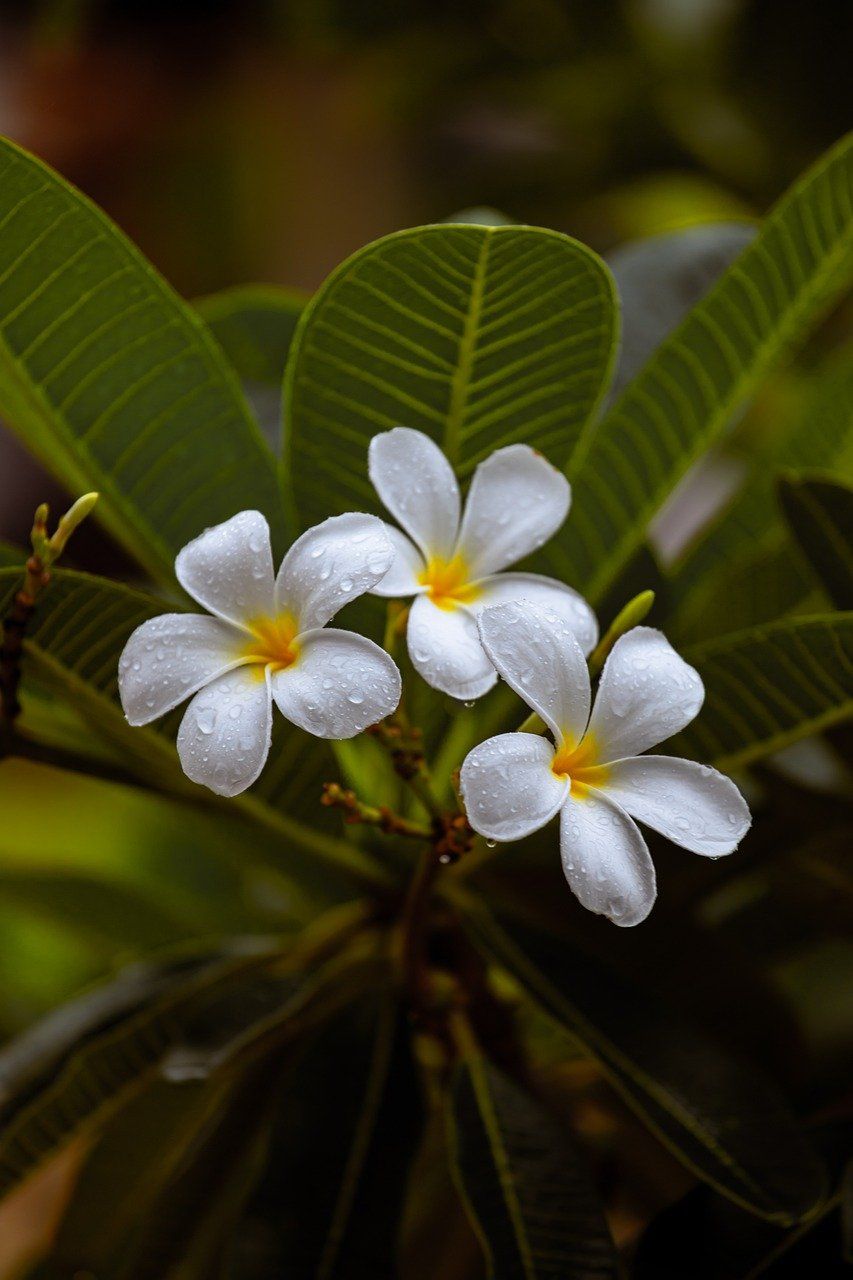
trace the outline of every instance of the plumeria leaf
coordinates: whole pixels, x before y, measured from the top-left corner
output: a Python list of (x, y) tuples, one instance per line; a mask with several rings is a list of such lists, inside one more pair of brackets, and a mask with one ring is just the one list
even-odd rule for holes
[(666, 629), (673, 642), (699, 640), (777, 618), (784, 613), (821, 608), (822, 599), (804, 561), (793, 551), (790, 534), (779, 511), (773, 484), (779, 469), (825, 469), (842, 479), (853, 480), (853, 350), (844, 347), (813, 380), (791, 421), (774, 432), (773, 448), (757, 457), (745, 483), (671, 569), (668, 590), (671, 607)]
[(564, 939), (533, 932), (515, 923), (504, 929), (479, 907), (467, 917), (477, 942), (491, 958), (509, 971), (546, 1015), (579, 1039), (601, 1063), (613, 1084), (644, 1121), (693, 1172), (739, 1204), (770, 1220), (786, 1223), (806, 1217), (821, 1200), (824, 1192), (823, 1168), (771, 1081), (746, 1062), (732, 1057), (698, 1028), (587, 956), (573, 950)]
[[(165, 977), (157, 986), (127, 1002), (126, 1015), (106, 1021), (101, 1011), (87, 1018), (85, 1009), (77, 1021), (94, 1028), (72, 1038), (68, 1028), (56, 1034), (49, 1018), (45, 1034), (51, 1050), (39, 1052), (40, 1027), (0, 1053), (0, 1079), (3, 1083), (0, 1146), (0, 1196), (5, 1195), (27, 1175), (78, 1136), (95, 1134), (122, 1108), (158, 1077), (177, 1083), (230, 1073), (262, 1051), (270, 1052), (349, 998), (354, 987), (375, 977), (375, 962), (366, 956), (302, 968), (298, 949), (289, 955), (276, 946), (250, 940)], [(52, 1071), (45, 1075), (46, 1058)]]
[(563, 1280), (602, 1280), (619, 1275), (615, 1251), (600, 1204), (583, 1161), (565, 1127), (534, 1098), (472, 1046), (456, 1070), (452, 1085), (450, 1142), (458, 1182), (488, 1262), (488, 1275), (495, 1280), (537, 1280), (559, 1276)]
[(244, 382), (265, 384), (280, 388), (288, 352), (300, 317), (308, 300), (308, 295), (297, 291), (266, 285), (246, 285), (231, 288), (197, 299), (194, 305), (223, 350), (233, 368)]
[(853, 612), (789, 618), (684, 649), (682, 656), (699, 670), (707, 692), (703, 708), (695, 721), (664, 745), (668, 754), (690, 756), (729, 772), (848, 718), (853, 712)]
[(267, 285), (248, 285), (235, 287), (196, 300), (195, 305), (241, 379), (244, 392), (266, 440), (276, 454), (281, 450), (281, 386), (287, 355), (300, 317), (308, 298), (307, 294)]
[(174, 1280), (187, 1276), (210, 1276), (221, 1274), (223, 1259), (230, 1256), (244, 1206), (261, 1172), (270, 1137), (270, 1127), (279, 1095), (291, 1085), (288, 1069), (295, 1048), (289, 1045), (285, 1052), (266, 1056), (243, 1072), (222, 1091), (205, 1127), (198, 1133), (182, 1160), (138, 1217), (128, 1246), (120, 1251), (122, 1280)]
[(569, 474), (577, 483), (571, 520), (548, 546), (547, 557), (556, 576), (570, 582), (597, 603), (644, 538), (649, 521), (686, 470), (719, 434), (773, 366), (847, 288), (853, 274), (853, 137), (849, 135), (828, 152), (775, 206), (755, 239), (649, 361), (575, 455)]
[[(178, 1083), (157, 1077), (119, 1110), (88, 1154), (74, 1183), (73, 1194), (46, 1255), (29, 1280), (61, 1280), (74, 1274), (118, 1275), (122, 1259), (138, 1237), (138, 1225), (177, 1169), (184, 1167), (222, 1112), (231, 1091), (222, 1081), (190, 1080)], [(109, 1215), (104, 1213), (104, 1203), (110, 1203)]]
[(99, 490), (98, 512), (112, 533), (155, 579), (171, 584), (175, 552), (204, 528), (249, 507), (263, 508), (278, 538), (283, 518), (274, 462), (252, 419), (235, 376), (197, 314), (177, 296), (106, 216), (50, 169), (5, 139), (0, 142), (0, 412), (26, 445), (73, 491)]
[[(125, 770), (171, 795), (205, 804), (217, 804), (211, 793), (190, 783), (180, 770), (174, 745), (181, 709), (152, 726), (141, 729), (128, 726), (118, 700), (117, 683), (118, 658), (131, 632), (146, 619), (164, 612), (165, 605), (153, 597), (87, 574), (58, 570), (41, 602), (27, 634), (25, 666), (41, 686), (69, 701), (86, 716), (90, 726), (112, 746), (119, 749)], [(258, 823), (292, 845), (291, 866), (295, 867), (301, 852), (311, 851), (302, 864), (310, 871), (312, 863), (330, 858), (349, 874), (375, 881), (382, 879), (382, 871), (353, 844), (336, 839), (292, 816), (302, 803), (317, 814), (322, 781), (335, 776), (334, 761), (328, 745), (287, 726), (278, 726), (270, 757), (261, 779), (253, 790), (227, 801), (229, 811)], [(13, 569), (0, 569), (0, 616), (20, 584), (20, 575)], [(256, 852), (281, 870), (280, 854), (265, 841), (255, 843)]]
[(840, 609), (853, 610), (853, 486), (822, 477), (791, 476), (782, 478), (779, 483), (780, 504), (800, 548), (834, 604)]
[(0, 898), (5, 906), (50, 922), (55, 928), (68, 931), (91, 941), (96, 949), (115, 955), (129, 951), (144, 952), (182, 941), (191, 931), (191, 927), (171, 912), (168, 904), (119, 881), (76, 872), (11, 869), (4, 866), (0, 873)]
[(589, 249), (559, 233), (524, 227), (446, 225), (416, 228), (381, 239), (352, 256), (332, 274), (306, 308), (290, 353), (284, 387), (284, 468), (301, 524), (310, 524), (329, 513), (377, 506), (365, 469), (369, 438), (399, 424), (426, 432), (440, 445), (461, 478), (468, 477), (476, 464), (498, 447), (520, 441), (542, 451), (553, 463), (564, 466), (606, 386), (614, 354), (617, 320), (612, 281), (605, 266)]
[(363, 1276), (396, 1276), (396, 1256), (402, 1210), (409, 1172), (421, 1134), (423, 1110), (411, 1043), (411, 1030), (396, 994), (383, 987), (356, 1000), (323, 1027), (296, 1067), (293, 1086), (283, 1100), (265, 1176), (249, 1209), (247, 1231), (270, 1242), (262, 1273), (304, 1280), (356, 1280)]

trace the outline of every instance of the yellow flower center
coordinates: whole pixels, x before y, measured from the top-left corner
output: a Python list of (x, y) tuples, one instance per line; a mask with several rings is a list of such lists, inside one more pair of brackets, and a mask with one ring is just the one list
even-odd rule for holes
[(424, 571), (419, 577), (420, 584), (428, 588), (429, 597), (438, 607), (449, 610), (472, 601), (481, 593), (477, 584), (470, 582), (468, 569), (463, 558), (457, 554), (450, 561), (435, 557), (430, 559)]
[(608, 766), (594, 763), (598, 755), (595, 742), (591, 735), (587, 734), (578, 745), (570, 749), (564, 746), (558, 749), (551, 764), (552, 772), (559, 778), (569, 777), (571, 784), (571, 794), (574, 799), (584, 800), (588, 798), (590, 790), (605, 785), (609, 773)]
[(247, 625), (253, 636), (247, 643), (242, 655), (258, 665), (259, 678), (264, 670), (268, 665), (275, 671), (283, 670), (292, 665), (297, 659), (299, 650), (295, 640), (298, 629), (296, 620), (291, 613), (283, 613), (273, 617), (260, 617), (250, 620)]

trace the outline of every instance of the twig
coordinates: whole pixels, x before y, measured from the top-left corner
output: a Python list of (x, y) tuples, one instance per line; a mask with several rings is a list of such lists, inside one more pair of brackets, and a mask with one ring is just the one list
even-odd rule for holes
[(359, 799), (354, 791), (342, 787), (337, 783), (323, 783), (323, 791), (321, 802), (324, 806), (338, 808), (344, 813), (344, 821), (350, 824), (362, 824), (375, 826), (387, 834), (394, 834), (423, 841), (432, 842), (434, 838), (433, 828), (425, 825), (412, 822), (396, 814), (386, 806), (375, 807), (366, 804)]

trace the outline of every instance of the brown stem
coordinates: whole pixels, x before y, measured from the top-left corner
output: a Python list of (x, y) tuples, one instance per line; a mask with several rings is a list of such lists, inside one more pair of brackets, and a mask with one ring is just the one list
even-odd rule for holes
[(2, 621), (2, 645), (0, 649), (0, 710), (6, 738), (10, 735), (21, 710), (18, 692), (21, 676), (21, 663), (24, 637), (34, 611), (38, 593), (49, 581), (50, 574), (44, 567), (40, 557), (34, 554), (27, 560), (24, 584), (15, 596), (12, 605)]
[(386, 806), (375, 807), (366, 804), (359, 799), (354, 791), (342, 787), (337, 783), (324, 783), (321, 804), (342, 810), (344, 814), (344, 821), (350, 824), (374, 825), (387, 834), (395, 834), (414, 839), (432, 841), (434, 834), (433, 829), (425, 825), (412, 822), (395, 813)]
[(415, 1010), (429, 1002), (429, 985), (425, 966), (428, 916), (433, 886), (441, 865), (440, 859), (434, 844), (430, 844), (422, 853), (414, 875), (410, 883), (399, 921), (401, 945), (401, 963), (404, 982)]

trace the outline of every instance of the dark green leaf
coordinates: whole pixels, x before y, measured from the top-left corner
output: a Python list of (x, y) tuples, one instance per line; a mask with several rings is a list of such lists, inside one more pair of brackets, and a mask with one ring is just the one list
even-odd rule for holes
[(792, 475), (780, 479), (778, 492), (782, 509), (800, 548), (834, 604), (840, 609), (853, 610), (853, 486), (826, 478)]
[(14, 1044), (0, 1058), (0, 1080), (19, 1070), (23, 1059), (31, 1096), (22, 1096), (20, 1088), (8, 1105), (0, 1146), (0, 1196), (6, 1193), (31, 1171), (79, 1135), (96, 1132), (157, 1076), (176, 1083), (212, 1078), (293, 1034), (331, 998), (331, 1007), (346, 1000), (352, 984), (362, 982), (364, 969), (342, 960), (330, 970), (310, 976), (299, 967), (298, 952), (288, 957), (270, 944), (251, 942), (179, 979), (164, 983), (160, 993), (120, 1020), (73, 1046), (55, 1075), (34, 1089), (30, 1050)]
[(848, 286), (853, 270), (853, 137), (842, 140), (794, 185), (769, 215), (755, 240), (664, 343), (589, 437), (589, 449), (578, 451), (569, 473), (576, 482), (573, 510), (565, 528), (547, 545), (548, 559), (556, 575), (583, 590), (594, 601), (599, 600), (644, 538), (649, 521), (686, 470), (722, 431), (772, 367)]
[(475, 937), (487, 955), (511, 972), (544, 1013), (583, 1043), (604, 1067), (611, 1081), (654, 1133), (695, 1173), (737, 1203), (759, 1215), (784, 1224), (801, 1219), (813, 1211), (825, 1192), (822, 1167), (772, 1082), (748, 1062), (733, 1057), (689, 1021), (559, 939), (532, 932), (515, 924), (506, 932), (479, 908), (468, 917)]
[(172, 586), (174, 554), (204, 528), (249, 507), (259, 507), (269, 517), (276, 539), (282, 538), (283, 519), (274, 463), (253, 422), (236, 379), (202, 322), (173, 292), (104, 214), (44, 165), (8, 141), (0, 140), (0, 412), (25, 443), (74, 492), (96, 489), (102, 494), (98, 512), (112, 533), (155, 578)]
[(243, 381), (263, 383), (280, 388), (287, 356), (300, 316), (308, 300), (308, 294), (267, 285), (246, 285), (231, 288), (196, 300), (194, 305), (221, 346), (232, 366)]
[(118, 881), (111, 882), (82, 874), (47, 871), (0, 870), (0, 903), (44, 918), (55, 926), (91, 938), (102, 945), (107, 944), (112, 951), (145, 952), (180, 941), (187, 936), (187, 926), (171, 915), (167, 906)]
[(456, 1069), (452, 1088), (451, 1141), (460, 1188), (488, 1260), (490, 1277), (499, 1280), (591, 1280), (619, 1275), (615, 1252), (598, 1198), (574, 1142), (558, 1121), (542, 1105), (473, 1047)]
[(377, 506), (366, 470), (368, 441), (375, 433), (402, 424), (426, 432), (440, 444), (463, 479), (493, 449), (520, 440), (542, 451), (554, 462), (564, 466), (604, 389), (612, 364), (617, 320), (612, 281), (602, 262), (589, 250), (565, 236), (535, 228), (449, 225), (418, 228), (387, 237), (356, 253), (331, 275), (306, 308), (289, 357), (284, 389), (285, 469), (301, 524), (310, 524), (332, 513)]
[(285, 1275), (296, 1280), (361, 1280), (366, 1275), (381, 1280), (397, 1275), (395, 1259), (403, 1199), (422, 1124), (420, 1088), (412, 1055), (410, 1029), (395, 994), (380, 989), (347, 1008), (325, 1026), (298, 1065), (278, 1118), (269, 1167), (250, 1210), (247, 1225), (248, 1238), (266, 1242), (262, 1258), (256, 1258), (250, 1276)]
[(761, 452), (743, 486), (679, 559), (670, 572), (669, 593), (672, 609), (666, 630), (673, 643), (705, 639), (767, 621), (804, 606), (811, 596), (812, 613), (823, 604), (806, 564), (796, 552), (775, 500), (774, 483), (778, 470), (818, 468), (837, 473), (839, 479), (853, 480), (853, 350), (844, 348), (814, 377), (791, 419), (774, 430), (771, 449)]
[(147, 1209), (133, 1236), (126, 1260), (115, 1272), (118, 1280), (203, 1280), (230, 1275), (228, 1264), (236, 1245), (240, 1215), (262, 1168), (269, 1142), (275, 1105), (282, 1090), (288, 1087), (287, 1060), (280, 1052), (255, 1064), (224, 1092), (201, 1132), (197, 1133), (172, 1174)]
[(238, 286), (198, 300), (194, 304), (206, 322), (242, 381), (244, 392), (267, 443), (277, 455), (281, 446), (281, 386), (287, 356), (299, 318), (308, 298), (308, 294), (262, 285)]
[(705, 702), (697, 719), (665, 745), (670, 754), (691, 756), (726, 770), (740, 767), (849, 717), (853, 711), (853, 612), (788, 619), (719, 638), (684, 650), (684, 657), (698, 669), (705, 685)]

